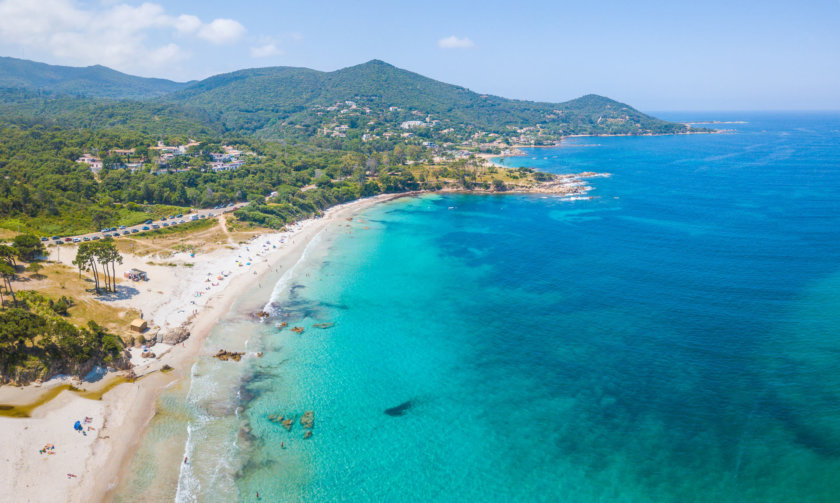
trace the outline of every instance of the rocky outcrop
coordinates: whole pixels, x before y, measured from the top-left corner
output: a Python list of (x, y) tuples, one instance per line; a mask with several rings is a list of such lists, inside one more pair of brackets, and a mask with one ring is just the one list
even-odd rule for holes
[(240, 352), (229, 352), (221, 348), (218, 353), (213, 356), (222, 361), (226, 361), (231, 360), (239, 362), (244, 353)]
[(304, 429), (312, 429), (314, 426), (314, 412), (310, 410), (311, 411), (305, 411), (303, 415), (302, 415), (300, 419), (300, 423)]
[(304, 328), (302, 327), (297, 326), (293, 328), (290, 330), (296, 333), (301, 334), (304, 332)]
[(291, 431), (294, 420), (294, 417), (281, 421), (282, 426), (288, 430), (286, 431)]
[(180, 343), (190, 337), (189, 322), (185, 322), (179, 326), (165, 332), (160, 330), (154, 339), (159, 343), (163, 343), (171, 345), (175, 345)]

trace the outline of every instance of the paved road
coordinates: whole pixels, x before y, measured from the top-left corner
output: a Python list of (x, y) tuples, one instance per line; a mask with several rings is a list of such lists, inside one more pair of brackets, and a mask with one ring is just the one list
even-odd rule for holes
[[(80, 241), (89, 240), (100, 239), (106, 236), (119, 237), (126, 237), (130, 235), (136, 235), (153, 230), (162, 229), (167, 227), (176, 226), (195, 220), (211, 218), (215, 218), (224, 213), (228, 213), (234, 211), (247, 205), (248, 203), (238, 203), (231, 207), (206, 209), (196, 210), (188, 214), (184, 214), (180, 217), (173, 215), (176, 218), (168, 218), (164, 220), (155, 220), (150, 224), (144, 223), (133, 226), (128, 226), (124, 228), (118, 228), (114, 231), (110, 231), (106, 233), (98, 232), (72, 236), (63, 236), (56, 240), (50, 237), (44, 243), (49, 245), (62, 244), (72, 242), (76, 239)], [(116, 232), (120, 236), (113, 236)], [(163, 225), (164, 223), (169, 224), (165, 227)], [(144, 231), (144, 227), (149, 228)]]

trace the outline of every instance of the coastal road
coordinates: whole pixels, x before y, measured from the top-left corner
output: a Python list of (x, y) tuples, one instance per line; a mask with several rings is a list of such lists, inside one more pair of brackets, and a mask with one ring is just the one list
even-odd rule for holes
[(101, 239), (108, 236), (116, 238), (142, 234), (143, 233), (170, 227), (176, 227), (192, 221), (217, 218), (225, 213), (229, 213), (248, 205), (248, 202), (234, 204), (226, 207), (194, 210), (190, 213), (180, 214), (182, 216), (172, 215), (173, 218), (166, 217), (166, 219), (154, 220), (150, 223), (143, 223), (132, 226), (119, 227), (112, 231), (104, 232), (95, 232), (72, 236), (61, 236), (56, 239), (48, 237), (46, 241), (42, 240), (46, 245), (68, 244)]

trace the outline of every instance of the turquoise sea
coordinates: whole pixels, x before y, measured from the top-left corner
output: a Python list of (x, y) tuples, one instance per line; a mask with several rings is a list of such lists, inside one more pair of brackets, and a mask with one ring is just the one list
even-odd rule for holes
[[(207, 354), (220, 347), (266, 353), (233, 366), (205, 356), (193, 367), (191, 380), (167, 392), (118, 500), (233, 501), (302, 501), (836, 502), (840, 491), (840, 114), (662, 113), (663, 119), (747, 121), (718, 127), (734, 130), (727, 134), (653, 137), (577, 138), (557, 148), (527, 150), (528, 157), (506, 158), (503, 163), (561, 173), (589, 170), (614, 174), (591, 180), (593, 201), (568, 201), (538, 196), (427, 195), (379, 205), (313, 241), (300, 263), (243, 299), (209, 338)], [(314, 412), (313, 438), (305, 439), (298, 420), (290, 432), (268, 418), (273, 414), (299, 417), (306, 409)], [(191, 462), (161, 471), (154, 461), (167, 449)], [(242, 313), (267, 304), (277, 316), (268, 323), (255, 322)], [(273, 326), (283, 320), (306, 329), (302, 335)]]

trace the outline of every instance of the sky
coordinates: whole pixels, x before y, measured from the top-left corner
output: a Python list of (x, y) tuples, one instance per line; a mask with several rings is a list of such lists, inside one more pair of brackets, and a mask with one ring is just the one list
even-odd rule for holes
[(594, 92), (648, 111), (687, 110), (840, 110), (840, 0), (766, 1), (573, 1), (445, 1), (361, 0), (330, 2), (311, 0), (158, 0), (147, 2), (129, 0), (0, 0), (0, 55), (71, 66), (100, 64), (135, 75), (186, 81), (245, 68), (268, 66), (300, 66), (329, 71), (378, 59), (438, 80), (509, 98), (559, 102)]

